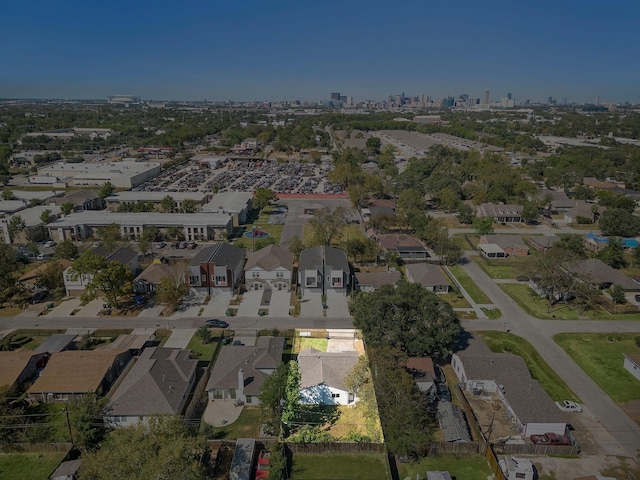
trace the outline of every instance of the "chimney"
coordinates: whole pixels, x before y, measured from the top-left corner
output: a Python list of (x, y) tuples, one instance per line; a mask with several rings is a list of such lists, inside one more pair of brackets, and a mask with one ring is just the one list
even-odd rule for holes
[(243, 399), (244, 395), (244, 374), (243, 369), (239, 369), (238, 372), (238, 388), (236, 396), (237, 399)]

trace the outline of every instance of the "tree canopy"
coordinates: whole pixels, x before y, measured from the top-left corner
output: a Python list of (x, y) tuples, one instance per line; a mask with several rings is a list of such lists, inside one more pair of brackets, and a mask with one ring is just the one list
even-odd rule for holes
[(375, 292), (358, 294), (353, 303), (354, 325), (362, 330), (368, 343), (372, 345), (388, 345), (399, 349), (411, 356), (433, 356), (441, 359), (449, 354), (460, 332), (460, 323), (451, 306), (438, 298), (436, 294), (428, 291), (416, 283), (400, 282), (397, 288), (386, 284)]

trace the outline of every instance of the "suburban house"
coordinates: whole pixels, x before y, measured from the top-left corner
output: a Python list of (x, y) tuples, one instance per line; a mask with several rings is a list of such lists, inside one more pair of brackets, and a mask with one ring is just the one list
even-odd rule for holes
[(633, 375), (636, 379), (640, 380), (640, 354), (624, 354), (624, 361), (623, 365), (625, 369)]
[(133, 284), (133, 288), (136, 293), (152, 293), (156, 292), (160, 282), (171, 274), (171, 266), (161, 263), (153, 263), (146, 268), (136, 277), (134, 279)]
[(367, 201), (367, 205), (365, 208), (361, 208), (361, 214), (364, 221), (370, 221), (372, 218), (383, 215), (395, 215), (395, 203), (393, 200), (383, 199), (371, 199)]
[(259, 336), (255, 346), (233, 345), (227, 345), (222, 347), (208, 381), (206, 388), (210, 400), (240, 400), (249, 405), (255, 405), (259, 404), (258, 396), (265, 379), (274, 372), (276, 368), (282, 361), (282, 354), (284, 347), (284, 337), (279, 337)]
[(405, 271), (407, 279), (410, 283), (417, 283), (419, 284), (428, 290), (438, 293), (446, 293), (451, 291), (451, 286), (447, 278), (443, 273), (441, 266), (424, 263), (418, 263), (416, 264), (408, 264)]
[(322, 294), (330, 295), (335, 294), (347, 295), (350, 283), (350, 270), (348, 260), (345, 252), (339, 249), (323, 245), (310, 248), (302, 251), (299, 258), (298, 271), (298, 283), (303, 293)]
[[(589, 233), (584, 236), (584, 244), (587, 249), (594, 251), (599, 251), (605, 248), (609, 243), (610, 237), (598, 235), (592, 232)], [(618, 238), (623, 248), (630, 249), (637, 248), (639, 244), (638, 238)]]
[(599, 209), (596, 204), (586, 202), (583, 200), (577, 200), (572, 208), (564, 212), (564, 221), (567, 223), (580, 223), (581, 219), (585, 219), (587, 223), (593, 223), (594, 219), (594, 215), (598, 215)]
[(437, 377), (433, 360), (429, 357), (409, 357), (405, 367), (407, 370), (413, 377), (420, 391), (424, 393), (428, 393), (434, 388)]
[(380, 234), (377, 238), (381, 248), (386, 252), (387, 256), (389, 252), (395, 252), (402, 261), (421, 261), (430, 257), (430, 256), (425, 246), (414, 236), (406, 234)]
[(567, 195), (565, 191), (563, 190), (542, 189), (534, 196), (529, 199), (532, 200), (536, 200), (540, 202), (550, 199), (549, 203), (544, 206), (548, 206), (548, 213), (553, 214), (562, 211), (566, 211), (573, 207), (575, 203), (575, 200), (571, 200)]
[(426, 474), (426, 480), (452, 480), (452, 478), (449, 472), (447, 471), (427, 471)]
[(24, 274), (18, 279), (18, 283), (25, 287), (29, 289), (33, 289), (36, 287), (39, 276), (48, 269), (51, 265), (51, 263), (56, 263), (64, 269), (70, 267), (73, 263), (73, 261), (66, 259), (58, 259), (51, 262), (42, 263), (35, 268), (29, 271)]
[(479, 244), (486, 245), (494, 244), (499, 246), (508, 256), (527, 256), (529, 253), (529, 249), (522, 239), (519, 235), (497, 234), (493, 234), (491, 235), (482, 235), (479, 240)]
[(245, 281), (247, 290), (258, 290), (269, 289), (289, 291), (291, 289), (293, 270), (294, 255), (287, 250), (273, 245), (269, 245), (249, 255), (244, 269)]
[(51, 475), (49, 476), (49, 480), (77, 480), (78, 476), (78, 472), (83, 462), (82, 458), (74, 460), (68, 460), (61, 462)]
[(567, 426), (566, 418), (538, 382), (532, 378), (522, 357), (509, 353), (493, 353), (481, 339), (471, 337), (465, 350), (452, 354), (451, 364), (464, 391), (495, 397), (502, 402), (513, 424), (521, 430), (523, 437), (550, 432), (564, 436)]
[(300, 376), (300, 403), (304, 404), (325, 405), (353, 405), (357, 400), (355, 394), (349, 391), (345, 384), (345, 378), (358, 362), (359, 354), (355, 351), (331, 352), (323, 352), (313, 348), (307, 348), (299, 352), (298, 361)]
[(618, 285), (628, 292), (640, 292), (640, 283), (616, 270), (598, 259), (583, 259), (564, 264), (564, 268), (584, 282), (590, 284), (593, 288), (606, 289), (613, 285)]
[(134, 364), (121, 382), (112, 393), (104, 414), (105, 424), (116, 427), (125, 427), (135, 425), (140, 421), (147, 422), (150, 416), (163, 415), (180, 415), (184, 409), (196, 379), (197, 360), (191, 358), (191, 352), (187, 350), (159, 347), (152, 347), (144, 349), (140, 356), (133, 359)]
[[(41, 218), (45, 211), (48, 211), (52, 220), (56, 219), (60, 212), (60, 208), (54, 205), (38, 205), (20, 211), (0, 219), (0, 241), (9, 244), (13, 243), (22, 244), (41, 241), (47, 238), (47, 231), (45, 222)], [(14, 233), (12, 238), (10, 232), (9, 225), (13, 218), (19, 218), (24, 222), (24, 228)]]
[(541, 252), (545, 252), (549, 250), (556, 242), (560, 240), (560, 238), (556, 236), (541, 236), (535, 235), (528, 238), (528, 241), (531, 247)]
[(460, 409), (450, 401), (439, 401), (437, 407), (437, 417), (439, 425), (443, 433), (444, 441), (450, 443), (467, 443), (472, 441), (468, 426), (464, 415)]
[(0, 351), (0, 387), (7, 387), (21, 391), (33, 378), (37, 373), (37, 371), (43, 368), (46, 364), (49, 356), (46, 352), (36, 353), (30, 350), (19, 350), (15, 351)]
[(384, 285), (396, 285), (401, 278), (401, 273), (397, 271), (388, 270), (390, 271), (372, 272), (355, 272), (355, 286), (356, 290), (366, 292), (372, 292)]
[[(140, 269), (139, 255), (137, 251), (127, 247), (120, 247), (114, 250), (110, 250), (102, 246), (94, 248), (93, 252), (105, 258), (107, 262), (115, 261), (128, 267), (134, 276)], [(93, 277), (91, 274), (73, 274), (73, 265), (64, 270), (63, 277), (67, 296), (75, 296), (82, 295), (86, 287), (91, 281)]]
[(486, 203), (482, 203), (477, 210), (477, 216), (493, 218), (494, 222), (501, 223), (518, 223), (522, 222), (522, 206), (516, 205)]
[(492, 259), (503, 258), (507, 258), (508, 254), (497, 244), (483, 244), (479, 243), (476, 248), (477, 248), (478, 253), (482, 256), (486, 258)]
[(88, 210), (101, 210), (105, 208), (105, 201), (101, 198), (98, 190), (92, 189), (78, 189), (70, 192), (61, 197), (55, 197), (52, 203), (59, 207), (66, 203), (73, 203), (73, 212)]
[(220, 292), (233, 293), (239, 286), (242, 280), (245, 257), (245, 251), (227, 243), (218, 243), (199, 251), (188, 266), (187, 278), (189, 286), (200, 292), (210, 294)]
[(65, 402), (89, 393), (100, 395), (106, 393), (113, 384), (130, 360), (132, 354), (127, 350), (106, 351), (92, 350), (70, 350), (52, 354), (46, 366), (39, 377), (27, 391), (30, 399), (44, 403)]

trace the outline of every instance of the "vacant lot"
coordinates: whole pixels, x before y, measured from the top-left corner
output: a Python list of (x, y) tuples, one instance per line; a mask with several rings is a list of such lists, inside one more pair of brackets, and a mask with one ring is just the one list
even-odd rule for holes
[(4, 479), (19, 480), (40, 480), (48, 478), (65, 456), (65, 453), (17, 453), (15, 454), (0, 454), (0, 478)]
[(578, 333), (574, 334), (564, 333), (556, 335), (554, 339), (595, 382), (616, 402), (621, 404), (635, 400), (640, 400), (640, 384), (623, 366), (623, 353), (640, 354), (640, 334), (626, 334), (614, 333), (604, 334)]
[(493, 331), (487, 331), (483, 332), (474, 332), (475, 335), (479, 335), (487, 344), (492, 351), (498, 353), (512, 353), (521, 356), (525, 362), (533, 378), (537, 380), (553, 400), (561, 400), (566, 399), (579, 401), (579, 400), (562, 379), (549, 366), (542, 358), (536, 350), (525, 339), (507, 332)]
[(296, 453), (293, 457), (293, 462), (291, 480), (389, 480), (383, 454), (343, 454), (339, 453), (307, 454)]
[(410, 463), (397, 463), (400, 479), (408, 477), (415, 479), (419, 474), (421, 479), (426, 477), (426, 471), (448, 471), (452, 478), (463, 480), (486, 480), (491, 473), (490, 467), (485, 459), (480, 456), (442, 456), (438, 457), (433, 457), (423, 458), (416, 462)]

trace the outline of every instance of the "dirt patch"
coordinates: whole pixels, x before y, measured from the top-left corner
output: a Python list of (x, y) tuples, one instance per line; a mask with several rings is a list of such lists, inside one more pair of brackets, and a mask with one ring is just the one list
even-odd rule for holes
[(486, 392), (482, 395), (475, 396), (473, 395), (466, 395), (467, 399), (473, 410), (484, 435), (492, 441), (494, 441), (501, 437), (520, 435), (520, 432), (515, 429), (505, 407), (496, 394)]
[(637, 477), (640, 475), (640, 470), (636, 461), (630, 458), (626, 458), (607, 456), (591, 455), (573, 459), (554, 457), (528, 457), (538, 470), (538, 476), (539, 480), (570, 480), (578, 477), (599, 474), (625, 480), (630, 472)]

